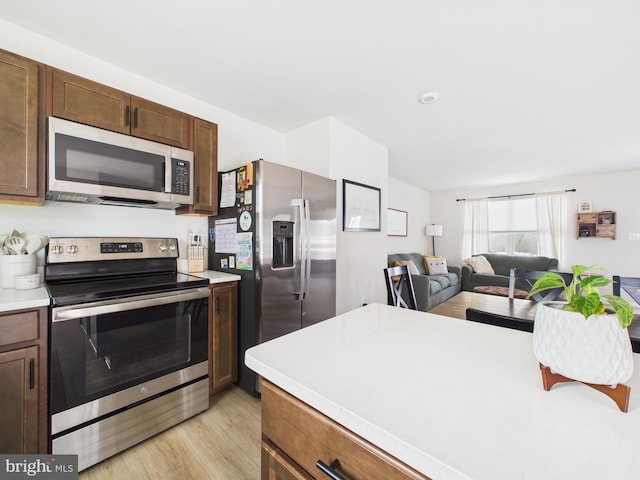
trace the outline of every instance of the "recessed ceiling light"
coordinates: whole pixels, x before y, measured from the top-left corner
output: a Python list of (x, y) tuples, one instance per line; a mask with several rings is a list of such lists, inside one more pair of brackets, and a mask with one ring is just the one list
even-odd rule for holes
[(436, 101), (438, 97), (438, 94), (433, 92), (428, 92), (430, 93), (425, 93), (420, 96), (419, 98), (419, 102), (424, 104), (431, 103)]

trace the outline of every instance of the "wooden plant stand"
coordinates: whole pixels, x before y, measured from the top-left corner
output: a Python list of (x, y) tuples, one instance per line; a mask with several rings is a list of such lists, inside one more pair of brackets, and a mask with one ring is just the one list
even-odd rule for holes
[(630, 387), (623, 384), (618, 384), (614, 386), (587, 383), (574, 380), (552, 372), (550, 368), (540, 363), (540, 366), (544, 390), (548, 391), (557, 383), (577, 381), (605, 394), (613, 400), (622, 412), (628, 412), (630, 393)]

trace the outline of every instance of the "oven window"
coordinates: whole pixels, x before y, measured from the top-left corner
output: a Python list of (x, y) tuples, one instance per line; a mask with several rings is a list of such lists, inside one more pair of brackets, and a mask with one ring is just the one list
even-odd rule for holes
[(56, 157), (55, 174), (57, 179), (108, 186), (138, 189), (159, 192), (164, 192), (165, 157), (161, 155), (80, 138), (58, 133), (56, 137)]
[(132, 386), (207, 360), (208, 304), (206, 298), (175, 303), (52, 323), (51, 332), (51, 407), (54, 414)]

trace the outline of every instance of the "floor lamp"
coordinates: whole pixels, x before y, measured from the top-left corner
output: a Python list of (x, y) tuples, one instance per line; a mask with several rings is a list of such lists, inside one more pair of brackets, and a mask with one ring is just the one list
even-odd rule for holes
[(426, 226), (426, 236), (431, 236), (432, 238), (432, 249), (434, 257), (436, 255), (435, 250), (435, 237), (438, 236), (438, 237), (443, 235), (443, 229), (442, 225), (435, 224), (431, 224)]

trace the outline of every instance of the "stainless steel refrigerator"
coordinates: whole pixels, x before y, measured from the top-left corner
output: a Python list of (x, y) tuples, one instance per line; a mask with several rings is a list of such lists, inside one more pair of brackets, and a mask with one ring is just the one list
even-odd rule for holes
[(336, 232), (336, 182), (330, 179), (289, 167), (259, 160), (219, 175), (220, 208), (218, 215), (209, 219), (209, 269), (242, 275), (239, 284), (239, 386), (253, 394), (259, 391), (255, 374), (244, 365), (244, 352), (252, 346), (335, 316)]

